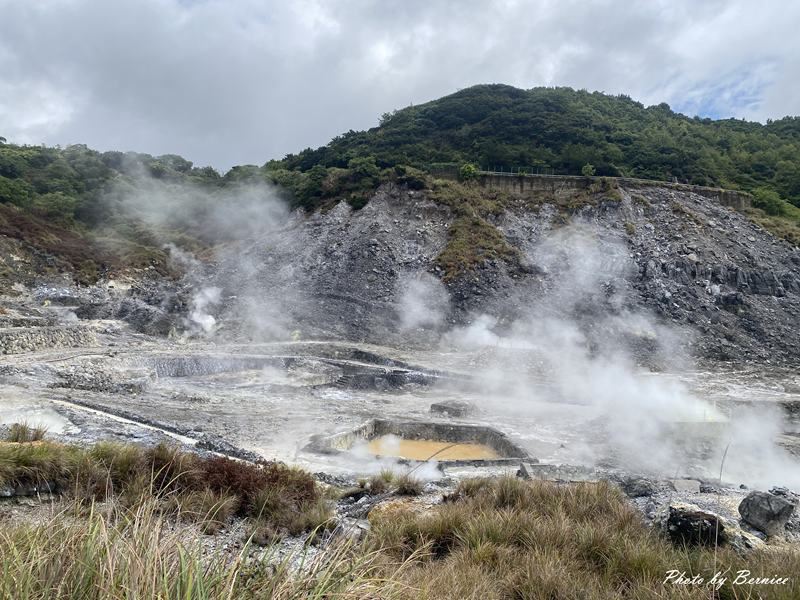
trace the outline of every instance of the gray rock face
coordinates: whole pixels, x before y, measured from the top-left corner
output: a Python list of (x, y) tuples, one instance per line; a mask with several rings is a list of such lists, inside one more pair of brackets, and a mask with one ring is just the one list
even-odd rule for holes
[[(363, 209), (354, 212), (344, 202), (328, 212), (294, 216), (286, 227), (219, 264), (210, 283), (224, 290), (223, 297), (238, 298), (225, 303), (220, 315), (232, 336), (269, 334), (276, 323), (289, 332), (297, 330), (302, 338), (327, 336), (394, 345), (436, 343), (443, 329), (471, 324), (479, 314), (496, 317), (499, 329), (525, 317), (528, 308), (562, 287), (580, 257), (572, 245), (557, 246), (564, 222), (555, 201), (532, 208), (524, 202), (511, 203), (491, 222), (520, 256), (518, 260), (489, 259), (471, 272), (447, 278), (435, 259), (447, 244), (453, 217), (449, 209), (432, 201), (426, 193), (389, 185), (381, 187)], [(590, 344), (600, 347), (612, 336), (644, 363), (670, 360), (671, 356), (659, 356), (658, 331), (653, 336), (632, 328), (610, 331), (598, 326), (599, 317), (629, 312), (647, 314), (689, 331), (689, 351), (699, 357), (725, 361), (796, 360), (800, 355), (800, 343), (793, 326), (800, 318), (800, 253), (728, 208), (697, 194), (652, 187), (634, 191), (622, 188), (622, 201), (580, 207), (568, 219), (591, 227), (602, 250), (597, 254), (624, 257), (625, 266), (600, 270), (602, 294), (581, 292), (568, 303), (554, 301), (553, 310), (570, 311), (563, 316), (580, 325)], [(451, 298), (440, 323), (409, 335), (400, 330), (404, 288), (399, 283), (424, 274), (440, 280)], [(245, 306), (241, 289), (257, 289), (259, 301), (255, 311)], [(541, 252), (542, 244), (555, 246), (550, 254)], [(647, 202), (635, 202), (636, 193)]]
[[(450, 240), (455, 215), (428, 192), (387, 183), (376, 190), (368, 204), (358, 211), (343, 202), (329, 210), (306, 214), (297, 211), (279, 229), (221, 251), (196, 275), (175, 282), (149, 271), (136, 274), (132, 287), (109, 290), (50, 287), (38, 291), (36, 299), (72, 308), (79, 319), (113, 318), (126, 320), (136, 331), (163, 336), (183, 326), (195, 293), (208, 285), (222, 289), (222, 300), (212, 313), (221, 326), (215, 335), (228, 340), (343, 339), (399, 346), (433, 346), (450, 327), (470, 325), (482, 314), (496, 320), (495, 334), (529, 316), (531, 304), (540, 303), (579, 326), (591, 347), (629, 348), (641, 364), (665, 364), (681, 353), (662, 349), (674, 345), (670, 334), (659, 329), (665, 323), (690, 335), (675, 336), (694, 356), (716, 361), (797, 363), (800, 353), (796, 325), (800, 320), (800, 251), (718, 202), (691, 192), (652, 185), (637, 187), (621, 181), (618, 200), (581, 203), (579, 197), (522, 197), (507, 201), (497, 215), (486, 218), (514, 251), (509, 259), (490, 258), (468, 271), (447, 274), (436, 260)], [(563, 290), (572, 270), (586, 258), (572, 244), (559, 245), (559, 233), (571, 222), (590, 228), (600, 250), (592, 255), (615, 257), (611, 265), (601, 264), (593, 275), (600, 292), (577, 289), (565, 303)], [(448, 298), (434, 320), (409, 331), (401, 327), (408, 303), (415, 298), (404, 283), (422, 278), (441, 286)], [(647, 330), (619, 319), (601, 319), (627, 314), (654, 316), (659, 328)], [(30, 344), (24, 340), (10, 351), (24, 351)]]
[(745, 522), (770, 536), (782, 534), (795, 509), (795, 505), (786, 498), (766, 492), (754, 491), (744, 498), (738, 508), (740, 515)]

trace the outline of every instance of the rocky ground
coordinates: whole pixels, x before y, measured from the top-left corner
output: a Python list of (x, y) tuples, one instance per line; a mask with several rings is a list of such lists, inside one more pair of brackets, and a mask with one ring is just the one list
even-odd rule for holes
[[(47, 424), (56, 438), (82, 443), (109, 438), (148, 444), (164, 440), (247, 459), (267, 456), (300, 464), (345, 487), (387, 465), (364, 457), (316, 456), (305, 450), (312, 435), (347, 431), (376, 416), (424, 421), (481, 423), (508, 435), (539, 462), (501, 467), (437, 467), (419, 503), (436, 503), (463, 477), (509, 472), (564, 481), (602, 478), (617, 481), (650, 521), (689, 535), (703, 536), (719, 514), (734, 544), (757, 545), (783, 512), (770, 504), (773, 495), (796, 505), (796, 489), (800, 384), (795, 367), (800, 356), (800, 251), (776, 239), (737, 213), (696, 194), (651, 186), (619, 189), (619, 197), (598, 196), (576, 207), (568, 220), (559, 204), (512, 198), (492, 222), (517, 252), (514, 259), (489, 261), (472, 273), (449, 278), (436, 263), (454, 223), (450, 209), (420, 192), (387, 185), (359, 212), (345, 203), (310, 216), (296, 214), (267, 236), (220, 249), (214, 261), (186, 263), (184, 278), (168, 279), (151, 270), (110, 274), (92, 287), (76, 287), (68, 274), (46, 274), (47, 260), (14, 240), (1, 240), (2, 260), (7, 267), (0, 307), (0, 423), (31, 420)], [(539, 321), (559, 324), (559, 331), (579, 331), (591, 357), (622, 351), (656, 385), (640, 387), (642, 396), (676, 387), (708, 402), (728, 420), (740, 407), (776, 408), (780, 426), (758, 443), (780, 447), (785, 480), (752, 482), (739, 475), (783, 468), (777, 464), (737, 463), (736, 445), (730, 456), (732, 479), (715, 477), (720, 452), (702, 460), (675, 456), (657, 467), (628, 463), (610, 441), (608, 407), (573, 396), (536, 354), (543, 344), (531, 333)], [(365, 494), (340, 501), (337, 512), (349, 531), (363, 530), (372, 499)], [(754, 485), (773, 494), (745, 522), (737, 509)], [(431, 412), (430, 405), (446, 401), (475, 409), (461, 413)], [(795, 510), (780, 533), (792, 541), (800, 529)], [(739, 429), (732, 440), (748, 437)]]

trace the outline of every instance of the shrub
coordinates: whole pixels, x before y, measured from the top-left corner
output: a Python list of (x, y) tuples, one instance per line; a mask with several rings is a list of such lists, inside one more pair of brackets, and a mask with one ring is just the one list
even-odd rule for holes
[(198, 456), (182, 451), (179, 447), (161, 443), (145, 451), (144, 461), (145, 469), (151, 474), (154, 493), (162, 495), (184, 491), (201, 489), (202, 485), (198, 468)]
[(459, 179), (462, 181), (470, 181), (476, 179), (478, 175), (478, 168), (473, 164), (469, 163), (465, 163), (460, 167), (459, 172)]
[(428, 184), (427, 177), (423, 171), (410, 167), (399, 165), (395, 167), (394, 172), (398, 184), (407, 186), (410, 190), (421, 190), (426, 188)]
[(787, 203), (781, 199), (777, 192), (770, 189), (761, 187), (753, 191), (753, 206), (761, 209), (769, 215), (776, 216), (782, 216), (786, 214), (787, 210)]

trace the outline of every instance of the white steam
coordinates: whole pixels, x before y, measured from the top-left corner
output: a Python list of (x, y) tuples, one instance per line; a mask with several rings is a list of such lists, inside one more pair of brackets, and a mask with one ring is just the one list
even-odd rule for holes
[(191, 309), (187, 321), (190, 331), (196, 332), (199, 331), (205, 334), (209, 334), (214, 331), (217, 323), (216, 318), (207, 311), (221, 301), (221, 289), (217, 287), (207, 287), (200, 290), (192, 296)]
[[(637, 309), (630, 300), (629, 288), (637, 273), (626, 246), (606, 230), (601, 232), (584, 223), (565, 227), (544, 239), (527, 258), (543, 274), (524, 314), (510, 325), (500, 327), (498, 318), (487, 314), (476, 315), (470, 325), (449, 331), (442, 339), (444, 349), (479, 352), (482, 368), (478, 377), (485, 409), (508, 414), (545, 415), (553, 402), (584, 406), (595, 418), (570, 425), (570, 435), (581, 434), (587, 446), (580, 451), (582, 460), (610, 461), (627, 469), (672, 476), (689, 471), (710, 477), (718, 473), (724, 448), (729, 445), (724, 474), (733, 480), (750, 484), (800, 485), (800, 468), (774, 441), (781, 431), (781, 419), (737, 413), (730, 419), (712, 403), (693, 394), (686, 385), (663, 374), (653, 374), (639, 365), (655, 356), (663, 367), (683, 367), (688, 363), (680, 342), (685, 342), (684, 333), (659, 322), (644, 309)], [(702, 446), (704, 460), (686, 453)]]
[[(116, 201), (118, 210), (130, 218), (137, 219), (147, 224), (150, 235), (163, 243), (169, 254), (170, 265), (183, 276), (183, 283), (191, 291), (184, 323), (184, 335), (192, 337), (209, 337), (219, 332), (219, 315), (226, 311), (236, 315), (240, 329), (257, 336), (280, 338), (290, 335), (283, 323), (284, 303), (298, 299), (272, 286), (266, 286), (255, 277), (264, 267), (258, 251), (260, 244), (289, 220), (289, 209), (274, 187), (262, 181), (253, 181), (219, 188), (167, 181), (150, 177), (137, 163), (128, 167), (134, 174), (130, 180), (120, 180), (109, 195), (109, 202)], [(200, 245), (211, 249), (202, 260), (168, 240), (187, 235), (195, 237)], [(269, 303), (264, 301), (268, 291), (270, 295)]]
[(399, 277), (396, 286), (396, 294), (399, 298), (397, 309), (400, 316), (400, 327), (402, 331), (413, 331), (421, 328), (436, 329), (440, 327), (443, 322), (448, 309), (449, 301), (448, 292), (440, 280), (427, 273), (423, 273), (416, 276), (408, 275)]

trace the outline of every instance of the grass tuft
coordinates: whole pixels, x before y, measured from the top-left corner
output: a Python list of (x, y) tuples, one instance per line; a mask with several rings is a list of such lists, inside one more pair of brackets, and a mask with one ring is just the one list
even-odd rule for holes
[(397, 494), (403, 496), (417, 496), (423, 493), (424, 483), (420, 480), (407, 473), (396, 477), (393, 482)]
[(44, 440), (48, 428), (40, 425), (32, 426), (25, 422), (21, 423), (14, 423), (10, 425), (6, 438), (6, 441), (14, 443), (24, 443)]

